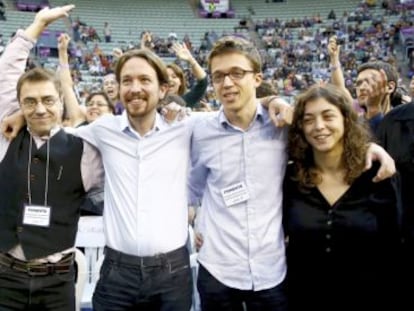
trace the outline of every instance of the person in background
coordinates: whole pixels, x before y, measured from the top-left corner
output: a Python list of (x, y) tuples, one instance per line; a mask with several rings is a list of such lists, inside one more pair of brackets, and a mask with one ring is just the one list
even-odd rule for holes
[(169, 89), (167, 93), (181, 96), (187, 104), (187, 106), (192, 108), (198, 106), (200, 101), (204, 97), (208, 84), (207, 74), (193, 56), (186, 46), (187, 45), (176, 42), (173, 43), (171, 48), (174, 52), (179, 60), (187, 61), (196, 80), (194, 86), (189, 90), (187, 90), (187, 80), (184, 72), (181, 67), (174, 63), (168, 64), (167, 69), (169, 77)]
[[(103, 82), (102, 86), (104, 91), (111, 101), (111, 103), (114, 108), (114, 114), (116, 115), (120, 115), (124, 111), (124, 107), (119, 99), (119, 86), (114, 73), (108, 73), (110, 74), (106, 74), (103, 78)], [(115, 52), (119, 54), (119, 51), (118, 50)]]
[(395, 176), (377, 183), (371, 181), (378, 167), (374, 166), (365, 172), (365, 161), (368, 145), (371, 139), (369, 131), (358, 119), (347, 96), (335, 86), (329, 84), (324, 86), (315, 86), (299, 96), (296, 101), (293, 121), (289, 131), (288, 150), (292, 164), (288, 166), (285, 178), (283, 219), (287, 243), (287, 282), (289, 297), (289, 310), (295, 311), (310, 310), (326, 311), (331, 310), (377, 310), (382, 307), (392, 309), (398, 298), (394, 289), (400, 281), (397, 273), (400, 262), (401, 214), (399, 178)]
[(85, 101), (85, 105), (83, 108), (79, 103), (74, 90), (74, 86), (70, 70), (68, 56), (68, 49), (70, 38), (67, 34), (63, 33), (58, 38), (58, 52), (59, 60), (58, 75), (61, 82), (63, 96), (66, 114), (67, 125), (75, 127), (87, 124), (106, 114), (114, 114), (114, 108), (110, 99), (104, 91), (98, 91), (89, 93)]
[[(412, 186), (414, 183), (414, 101), (394, 108), (384, 117), (378, 129), (377, 134), (378, 141), (393, 158), (401, 177), (403, 226), (403, 248), (402, 259), (397, 265), (400, 278), (399, 282), (395, 285), (399, 288), (400, 295), (396, 301), (396, 310), (410, 310), (414, 308), (414, 303), (412, 295), (411, 287), (406, 285), (414, 279), (414, 268), (413, 264), (414, 258), (414, 194)], [(414, 80), (412, 78), (411, 85)]]
[(106, 43), (111, 42), (111, 39), (112, 31), (111, 27), (108, 22), (105, 22), (104, 25), (103, 34), (104, 32), (104, 39)]

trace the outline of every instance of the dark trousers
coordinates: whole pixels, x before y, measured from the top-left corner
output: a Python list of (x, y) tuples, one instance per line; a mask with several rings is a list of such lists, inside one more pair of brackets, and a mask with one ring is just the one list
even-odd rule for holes
[(68, 273), (57, 274), (57, 273), (44, 276), (31, 276), (26, 273), (17, 271), (5, 266), (0, 265), (0, 311), (22, 310), (33, 311), (75, 311), (75, 296), (74, 283), (75, 275), (73, 265)]
[(100, 277), (93, 296), (93, 305), (94, 311), (118, 311), (122, 310), (169, 311), (186, 311), (190, 310), (192, 301), (192, 278), (189, 260), (188, 249), (184, 246), (169, 253), (148, 257), (139, 257), (126, 254), (119, 252), (107, 247), (105, 250), (105, 258), (100, 273)]
[(199, 267), (197, 285), (201, 301), (201, 307), (203, 311), (238, 311), (243, 310), (243, 303), (244, 303), (248, 311), (287, 311), (287, 299), (285, 282), (273, 288), (261, 291), (245, 290), (241, 290), (228, 287), (223, 284), (216, 279), (201, 265)]

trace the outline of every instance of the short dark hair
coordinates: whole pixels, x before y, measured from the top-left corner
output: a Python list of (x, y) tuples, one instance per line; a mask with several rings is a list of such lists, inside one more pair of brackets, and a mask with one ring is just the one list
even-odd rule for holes
[(387, 82), (394, 82), (395, 84), (395, 89), (397, 88), (398, 84), (398, 73), (394, 66), (386, 62), (382, 61), (375, 61), (371, 62), (367, 62), (360, 65), (357, 70), (357, 75), (361, 72), (366, 70), (371, 69), (379, 71), (382, 69), (385, 73), (387, 78)]
[(98, 96), (102, 96), (105, 100), (107, 102), (108, 106), (113, 114), (114, 112), (115, 114), (115, 108), (108, 96), (105, 92), (101, 91), (94, 91), (96, 92), (92, 92), (86, 97), (85, 102), (86, 103), (88, 103), (93, 97)]
[(240, 37), (234, 36), (225, 36), (216, 41), (208, 57), (208, 68), (211, 73), (211, 62), (213, 58), (223, 54), (234, 53), (240, 53), (248, 58), (252, 66), (255, 73), (260, 73), (262, 70), (262, 64), (261, 57), (258, 51), (252, 42)]
[(24, 84), (28, 83), (47, 82), (48, 81), (53, 83), (60, 96), (61, 94), (61, 84), (59, 80), (56, 76), (54, 72), (50, 71), (50, 70), (39, 67), (35, 67), (35, 68), (29, 70), (22, 75), (20, 77), (17, 83), (16, 89), (17, 91), (17, 98), (20, 102), (21, 89)]

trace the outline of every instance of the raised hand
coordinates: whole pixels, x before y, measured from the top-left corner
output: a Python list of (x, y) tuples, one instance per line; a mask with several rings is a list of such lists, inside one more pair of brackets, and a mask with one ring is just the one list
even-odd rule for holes
[(328, 49), (328, 53), (330, 57), (330, 61), (332, 65), (333, 64), (339, 63), (340, 47), (341, 46), (337, 44), (337, 37), (335, 36), (333, 36), (329, 38)]
[(192, 59), (193, 61), (193, 57), (191, 53), (188, 49), (185, 44), (181, 44), (177, 42), (173, 44), (171, 48), (179, 59), (190, 62)]
[(58, 37), (58, 48), (59, 54), (62, 50), (62, 52), (66, 52), (68, 48), (70, 40), (69, 34), (63, 33)]
[(51, 23), (63, 17), (68, 17), (71, 10), (75, 9), (75, 5), (67, 5), (53, 8), (46, 7), (39, 11), (35, 16), (34, 20), (30, 26), (25, 29), (25, 33), (27, 37), (31, 38), (33, 40), (37, 40), (45, 28)]
[(39, 11), (36, 15), (34, 21), (45, 25), (46, 26), (60, 18), (69, 16), (69, 12), (75, 8), (75, 5), (69, 5), (61, 6), (53, 8), (46, 7)]

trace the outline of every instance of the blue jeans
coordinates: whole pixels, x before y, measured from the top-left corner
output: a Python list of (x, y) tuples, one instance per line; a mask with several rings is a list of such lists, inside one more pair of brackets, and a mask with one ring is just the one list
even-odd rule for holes
[(75, 276), (73, 264), (69, 273), (57, 274), (57, 273), (44, 276), (31, 276), (23, 272), (19, 272), (0, 264), (0, 311), (22, 310), (31, 311), (75, 311), (75, 299), (74, 282)]
[(239, 311), (243, 310), (243, 303), (244, 303), (248, 311), (287, 311), (287, 296), (285, 282), (275, 287), (268, 289), (259, 291), (234, 289), (226, 286), (213, 277), (201, 264), (199, 267), (197, 285), (201, 301), (201, 309), (204, 311)]
[(97, 284), (93, 297), (93, 305), (94, 311), (146, 310), (163, 311), (186, 311), (190, 310), (192, 301), (192, 278), (189, 260), (188, 249), (184, 246), (176, 250), (165, 254), (148, 257), (138, 257), (122, 253), (106, 247), (104, 261), (100, 273), (100, 278)]

